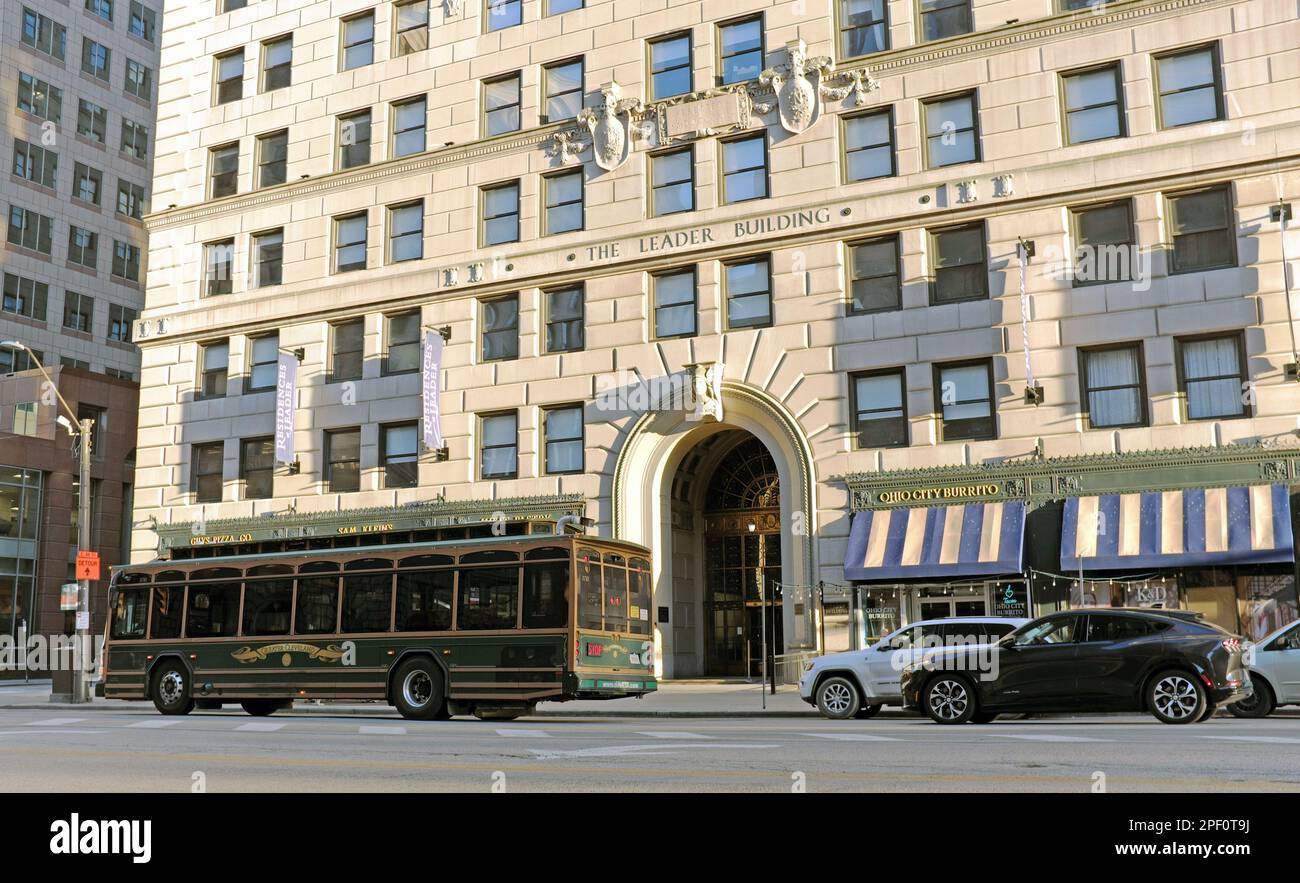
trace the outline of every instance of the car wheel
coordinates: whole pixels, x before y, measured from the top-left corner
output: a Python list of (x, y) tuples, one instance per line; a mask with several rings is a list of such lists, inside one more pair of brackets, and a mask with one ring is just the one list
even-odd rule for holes
[(859, 719), (868, 719), (873, 717), (880, 711), (883, 706), (882, 704), (873, 704), (869, 705), (863, 705), (854, 716)]
[(440, 667), (428, 658), (416, 657), (402, 664), (394, 676), (393, 687), (393, 703), (404, 718), (419, 720), (445, 719), (446, 700), (443, 677)]
[(170, 661), (162, 664), (154, 675), (151, 691), (151, 697), (158, 711), (165, 715), (187, 715), (195, 706), (195, 702), (190, 693), (190, 678), (187, 670), (180, 662)]
[(1276, 701), (1271, 688), (1268, 684), (1262, 681), (1252, 681), (1254, 689), (1252, 694), (1247, 698), (1227, 706), (1228, 711), (1233, 715), (1240, 718), (1261, 718), (1269, 716), (1276, 707)]
[(973, 689), (965, 678), (953, 675), (941, 675), (932, 679), (925, 687), (923, 693), (923, 706), (928, 716), (935, 722), (945, 724), (957, 724), (969, 722), (978, 711)]
[(860, 702), (856, 686), (847, 678), (840, 676), (834, 676), (826, 679), (817, 687), (816, 700), (818, 708), (825, 717), (837, 720), (851, 719), (859, 712)]
[(1203, 722), (1207, 721), (1213, 717), (1218, 708), (1218, 706), (1207, 701), (1205, 710), (1197, 720), (1197, 722)]
[(1200, 720), (1205, 711), (1207, 697), (1204, 689), (1193, 675), (1179, 670), (1165, 670), (1154, 676), (1147, 689), (1147, 706), (1158, 721), (1168, 724), (1186, 724)]

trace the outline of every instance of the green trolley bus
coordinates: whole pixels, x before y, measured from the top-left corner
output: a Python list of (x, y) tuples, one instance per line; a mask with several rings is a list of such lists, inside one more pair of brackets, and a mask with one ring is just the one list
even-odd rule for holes
[(412, 719), (444, 719), (459, 714), (504, 721), (529, 713), (538, 702), (639, 696), (656, 689), (648, 550), (632, 544), (577, 535), (529, 535), (155, 561), (115, 569), (110, 582), (111, 615), (105, 652), (104, 697), (153, 701), (162, 714), (185, 714), (193, 709), (237, 702), (251, 715), (268, 715), (298, 699), (383, 700)]

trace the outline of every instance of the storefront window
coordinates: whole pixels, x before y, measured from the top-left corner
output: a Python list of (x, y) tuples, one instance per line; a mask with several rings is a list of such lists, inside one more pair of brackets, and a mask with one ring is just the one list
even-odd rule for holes
[(29, 633), (35, 630), (32, 619), (35, 609), (34, 586), (36, 551), (42, 495), (41, 472), (13, 467), (0, 467), (0, 633), (16, 637), (19, 628), (24, 622)]

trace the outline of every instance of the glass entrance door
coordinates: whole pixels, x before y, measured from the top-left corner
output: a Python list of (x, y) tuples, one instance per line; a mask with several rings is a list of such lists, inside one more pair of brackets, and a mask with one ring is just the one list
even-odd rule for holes
[(988, 615), (988, 606), (984, 586), (954, 586), (940, 587), (922, 586), (917, 588), (915, 604), (916, 620), (923, 620)]

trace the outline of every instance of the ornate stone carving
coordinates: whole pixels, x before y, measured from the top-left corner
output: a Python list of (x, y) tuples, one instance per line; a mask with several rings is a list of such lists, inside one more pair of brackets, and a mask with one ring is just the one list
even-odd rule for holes
[(719, 422), (723, 421), (722, 384), (725, 367), (723, 363), (706, 362), (695, 364), (690, 364), (683, 366), (691, 373), (694, 402), (694, 410), (689, 419), (698, 420), (711, 418)]
[(1270, 482), (1284, 482), (1289, 480), (1289, 472), (1287, 460), (1270, 460), (1259, 463), (1259, 466), (1261, 478)]
[(459, 17), (462, 10), (463, 0), (443, 0), (444, 14), (446, 18), (450, 19)]
[(546, 149), (547, 155), (558, 159), (564, 165), (578, 160), (580, 154), (589, 147), (590, 143), (580, 138), (576, 129), (565, 129), (553, 134)]
[(817, 122), (822, 112), (823, 99), (840, 100), (851, 92), (855, 94), (855, 104), (861, 104), (865, 101), (866, 93), (878, 87), (865, 67), (837, 73), (833, 61), (826, 56), (809, 58), (804, 40), (796, 39), (786, 43), (788, 59), (786, 63), (764, 70), (760, 75), (758, 82), (774, 91), (782, 127), (792, 134), (799, 134)]
[(594, 160), (601, 169), (611, 171), (619, 167), (629, 156), (634, 132), (640, 128), (634, 121), (634, 117), (639, 117), (644, 109), (640, 99), (621, 99), (621, 88), (617, 82), (612, 81), (601, 86), (602, 101), (597, 108), (584, 108), (578, 115), (578, 124), (586, 130), (594, 149)]
[(995, 198), (1013, 196), (1015, 192), (1015, 186), (1014, 175), (1010, 173), (1006, 173), (993, 176), (993, 195)]
[(822, 97), (828, 100), (840, 100), (852, 93), (854, 97), (854, 105), (859, 106), (865, 103), (868, 93), (879, 89), (879, 82), (872, 78), (868, 68), (860, 67), (836, 72), (828, 78), (828, 82), (820, 90)]
[(959, 204), (970, 203), (978, 200), (978, 182), (974, 179), (960, 181), (955, 183), (956, 194), (956, 202)]
[(1063, 495), (1077, 493), (1081, 487), (1081, 482), (1079, 476), (1060, 476), (1058, 479), (1058, 492)]

